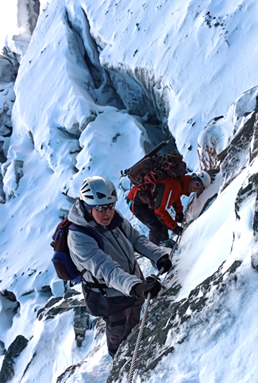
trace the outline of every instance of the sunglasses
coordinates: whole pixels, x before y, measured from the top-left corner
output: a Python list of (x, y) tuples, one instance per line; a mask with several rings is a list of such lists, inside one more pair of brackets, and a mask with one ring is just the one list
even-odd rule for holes
[(115, 203), (109, 203), (111, 204), (99, 205), (94, 206), (97, 211), (100, 212), (106, 212), (108, 209), (113, 210), (115, 207)]

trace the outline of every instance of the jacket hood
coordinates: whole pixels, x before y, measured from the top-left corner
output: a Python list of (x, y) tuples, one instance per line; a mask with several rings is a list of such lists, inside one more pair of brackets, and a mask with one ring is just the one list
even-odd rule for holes
[[(86, 226), (90, 225), (97, 228), (101, 231), (101, 229), (104, 227), (98, 224), (97, 224), (93, 217), (86, 211), (85, 210), (82, 202), (78, 199), (77, 199), (70, 210), (68, 216), (69, 221), (70, 221), (77, 225), (82, 226)], [(113, 218), (110, 224), (107, 228), (110, 230), (112, 230), (118, 227), (122, 224), (123, 220), (122, 216), (121, 216), (117, 210), (115, 210), (115, 213)]]

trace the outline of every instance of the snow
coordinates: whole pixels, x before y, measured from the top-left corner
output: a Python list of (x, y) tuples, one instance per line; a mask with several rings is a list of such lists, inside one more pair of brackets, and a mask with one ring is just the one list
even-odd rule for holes
[(243, 181), (245, 175), (244, 172), (228, 186), (227, 191), (223, 191), (218, 197), (215, 203), (203, 214), (190, 225), (182, 238), (180, 245), (180, 251), (179, 278), (183, 285), (178, 298), (181, 299), (188, 296), (191, 290), (215, 271), (230, 254), (232, 243), (235, 223), (234, 206), (236, 195)]
[[(3, 139), (7, 161), (2, 165), (3, 181), (6, 202), (0, 205), (0, 232), (1, 258), (0, 291), (13, 291), (20, 307), (0, 295), (0, 339), (7, 349), (17, 335), (22, 334), (29, 340), (28, 345), (16, 361), (15, 376), (10, 382), (30, 383), (53, 382), (71, 365), (80, 363), (74, 375), (66, 376), (66, 383), (84, 382), (103, 383), (107, 378), (113, 362), (108, 355), (103, 332), (95, 340), (96, 330), (87, 330), (81, 350), (75, 344), (73, 325), (74, 313), (70, 311), (44, 321), (37, 320), (37, 313), (51, 298), (63, 296), (64, 284), (58, 279), (51, 263), (52, 250), (49, 246), (54, 229), (61, 217), (65, 216), (78, 194), (83, 179), (90, 175), (102, 175), (108, 177), (119, 187), (120, 171), (130, 167), (144, 155), (146, 147), (150, 142), (143, 126), (149, 115), (143, 106), (146, 94), (150, 95), (149, 105), (171, 132), (190, 169), (196, 171), (199, 167), (197, 151), (198, 144), (203, 146), (207, 137), (216, 139), (216, 148), (220, 153), (244, 124), (246, 112), (254, 110), (257, 94), (257, 1), (240, 2), (235, 0), (219, 1), (151, 1), (147, 2), (102, 0), (41, 1), (41, 14), (29, 46), (13, 44), (12, 35), (24, 33), (9, 16), (16, 14), (16, 2), (7, 3), (2, 0), (0, 7), (0, 46), (7, 45), (22, 56), (18, 76), (14, 88), (16, 99), (12, 113), (13, 135)], [(221, 173), (212, 186), (209, 196), (204, 193), (189, 212), (189, 218), (195, 219), (183, 234), (179, 251), (174, 254), (177, 278), (182, 286), (176, 300), (187, 297), (192, 289), (215, 272), (223, 264), (225, 272), (235, 259), (243, 262), (236, 290), (230, 290), (224, 298), (224, 311), (204, 326), (209, 313), (204, 312), (202, 329), (194, 326), (188, 338), (173, 353), (161, 359), (148, 383), (170, 383), (172, 375), (175, 383), (245, 383), (257, 383), (257, 300), (254, 293), (258, 286), (257, 273), (251, 268), (250, 259), (257, 250), (252, 231), (255, 199), (251, 197), (241, 205), (241, 220), (237, 220), (235, 213), (235, 201), (238, 191), (250, 175), (257, 172), (257, 161), (248, 166), (223, 190)], [(12, 83), (6, 85), (0, 95), (0, 114), (5, 101), (11, 109), (11, 101), (14, 97)], [(129, 220), (132, 216), (123, 197), (123, 190), (119, 189), (118, 208)], [(206, 211), (196, 219), (203, 206), (203, 201), (215, 193), (219, 194)], [(156, 272), (148, 260), (140, 260), (145, 275)], [(134, 217), (130, 222), (146, 234), (146, 229)], [(86, 53), (95, 65), (94, 70), (86, 64), (84, 58)], [(171, 345), (177, 342), (172, 333), (166, 342)], [(214, 124), (208, 125), (217, 116), (225, 116)], [(143, 383), (141, 377), (137, 375), (134, 382)], [(111, 79), (117, 87), (116, 93), (110, 84)], [(183, 328), (178, 337), (185, 337)], [(48, 292), (42, 286), (51, 286)], [(24, 373), (26, 367), (31, 360), (28, 370)], [(189, 199), (184, 199), (185, 207)]]
[[(192, 330), (189, 337), (185, 338), (182, 345), (177, 345), (173, 357), (169, 356), (163, 357), (161, 362), (155, 370), (149, 380), (150, 383), (170, 382), (171, 376), (176, 376), (175, 382), (186, 383), (209, 382), (255, 382), (255, 357), (256, 341), (254, 335), (256, 332), (256, 321), (253, 320), (253, 309), (257, 310), (257, 299), (255, 299), (253, 292), (257, 287), (257, 277), (254, 271), (247, 267), (243, 272), (242, 278), (238, 283), (237, 290), (228, 291), (222, 306), (218, 307), (218, 315), (210, 321), (209, 313), (206, 313), (207, 319), (202, 314), (202, 318), (195, 318), (203, 321), (202, 331), (200, 331), (200, 327), (196, 326), (197, 330), (194, 332), (194, 323), (191, 324)], [(170, 339), (170, 347), (175, 341), (175, 339)], [(207, 321), (205, 326), (205, 318)]]

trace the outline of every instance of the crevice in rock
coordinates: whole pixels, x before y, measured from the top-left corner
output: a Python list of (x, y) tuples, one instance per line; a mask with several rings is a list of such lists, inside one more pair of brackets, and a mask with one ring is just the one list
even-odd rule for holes
[(23, 378), (28, 370), (30, 366), (37, 354), (38, 353), (34, 352), (31, 359), (25, 368), (24, 372), (23, 373), (21, 381), (22, 381)]
[(167, 123), (168, 112), (167, 95), (168, 89), (164, 88), (160, 93), (162, 78), (156, 79), (153, 69), (150, 71), (145, 68), (137, 67), (134, 72), (122, 66), (120, 68), (105, 67), (100, 64), (99, 59), (99, 52), (101, 49), (97, 43), (90, 34), (90, 25), (86, 12), (82, 10), (85, 16), (85, 20), (88, 30), (89, 45), (94, 50), (94, 54), (90, 54), (83, 41), (82, 32), (78, 26), (75, 26), (67, 13), (67, 22), (77, 41), (77, 49), (79, 49), (86, 65), (89, 71), (92, 82), (85, 85), (95, 103), (103, 106), (108, 105), (113, 106), (120, 110), (125, 110), (129, 114), (140, 118), (140, 122), (146, 130), (147, 134), (153, 146), (145, 148), (146, 152), (150, 150), (159, 143), (164, 140), (172, 139), (171, 143), (162, 152), (174, 151), (178, 151), (175, 142), (168, 128)]

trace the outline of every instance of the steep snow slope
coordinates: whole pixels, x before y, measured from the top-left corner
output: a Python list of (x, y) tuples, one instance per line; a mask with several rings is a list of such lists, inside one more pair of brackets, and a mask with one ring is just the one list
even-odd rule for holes
[[(257, 25), (256, 21), (257, 5), (255, 1), (179, 1), (126, 2), (90, 0), (68, 1), (51, 0), (43, 6), (28, 49), (17, 52), (20, 65), (15, 85), (15, 101), (13, 110), (12, 82), (4, 83), (1, 77), (1, 103), (0, 116), (12, 115), (11, 131), (1, 123), (0, 159), (2, 166), (0, 220), (1, 265), (0, 288), (0, 348), (4, 367), (8, 362), (7, 356), (11, 356), (9, 382), (80, 382), (102, 383), (109, 375), (111, 362), (106, 352), (103, 324), (85, 313), (79, 287), (63, 296), (66, 287), (57, 278), (51, 264), (51, 235), (59, 218), (65, 215), (78, 194), (81, 183), (86, 176), (96, 174), (107, 176), (118, 186), (121, 171), (134, 163), (156, 142), (172, 134), (190, 169), (199, 169), (198, 147), (202, 166), (221, 165), (221, 171), (208, 194), (195, 201), (188, 211), (189, 220), (197, 218), (206, 200), (212, 197), (205, 212), (186, 229), (174, 260), (175, 269), (164, 280), (167, 290), (151, 308), (148, 328), (136, 373), (138, 382), (216, 382), (255, 382), (257, 344), (255, 287), (257, 283), (256, 262), (257, 245), (256, 192), (257, 154), (256, 111), (257, 88), (253, 88), (237, 100), (242, 93), (257, 85)], [(125, 381), (135, 339), (135, 332), (115, 360), (109, 382)], [(123, 191), (119, 190), (119, 208), (129, 219), (131, 215), (123, 199)], [(200, 310), (193, 309), (191, 299), (205, 297)], [(141, 260), (145, 274), (154, 272), (149, 262)], [(153, 332), (150, 349), (148, 335), (157, 325), (156, 332), (163, 334), (162, 341)], [(145, 228), (134, 218), (131, 222), (146, 233)], [(20, 357), (4, 350), (19, 349)], [(227, 272), (235, 262), (239, 262), (232, 272)], [(225, 282), (225, 294), (221, 289), (221, 280)], [(228, 371), (228, 363), (232, 363), (232, 370)]]

